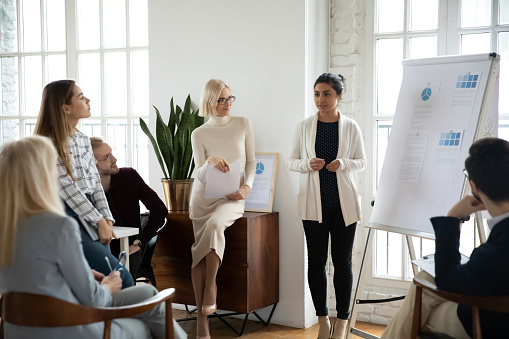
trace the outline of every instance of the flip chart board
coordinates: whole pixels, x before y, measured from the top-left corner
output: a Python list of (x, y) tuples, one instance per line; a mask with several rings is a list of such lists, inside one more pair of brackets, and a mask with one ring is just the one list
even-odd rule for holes
[(466, 181), (463, 172), (464, 164), (470, 145), (477, 139), (496, 136), (498, 125), (498, 89), (499, 57), (494, 53), (474, 55), (454, 56), (409, 60), (403, 61), (403, 78), (396, 110), (372, 213), (369, 227), (410, 235), (434, 238), (434, 234), (429, 218), (444, 215), (462, 196), (466, 187)]

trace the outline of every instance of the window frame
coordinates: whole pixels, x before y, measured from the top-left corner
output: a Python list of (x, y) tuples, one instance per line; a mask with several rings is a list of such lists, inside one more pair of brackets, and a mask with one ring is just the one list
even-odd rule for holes
[[(66, 78), (75, 80), (78, 85), (80, 84), (79, 69), (79, 57), (84, 54), (91, 53), (98, 53), (100, 57), (100, 68), (101, 100), (100, 115), (94, 115), (84, 121), (80, 121), (78, 128), (82, 130), (87, 123), (100, 123), (102, 132), (98, 136), (102, 136), (108, 141), (108, 126), (117, 121), (126, 121), (125, 129), (126, 139), (126, 157), (124, 166), (131, 166), (137, 169), (142, 161), (133, 155), (137, 154), (148, 153), (148, 140), (142, 132), (136, 145), (135, 137), (141, 130), (139, 126), (139, 119), (143, 118), (147, 123), (149, 119), (149, 107), (135, 115), (133, 111), (133, 79), (131, 79), (132, 71), (132, 53), (138, 51), (148, 51), (148, 36), (146, 45), (140, 46), (130, 46), (131, 29), (130, 20), (130, 0), (125, 0), (126, 40), (125, 47), (117, 48), (104, 48), (103, 10), (103, 2), (108, 0), (98, 0), (99, 5), (100, 41), (99, 48), (91, 50), (78, 50), (78, 17), (77, 12), (78, 0), (64, 0), (65, 10), (65, 26), (66, 32), (65, 51), (47, 51), (48, 32), (46, 18), (46, 5), (50, 0), (40, 0), (41, 32), (41, 51), (33, 52), (21, 52), (21, 47), (23, 36), (22, 0), (15, 0), (16, 7), (17, 51), (13, 52), (0, 52), (0, 57), (12, 57), (17, 58), (18, 68), (17, 82), (18, 98), (18, 115), (0, 115), (0, 127), (3, 120), (14, 120), (18, 122), (17, 139), (28, 136), (25, 130), (28, 121), (37, 119), (37, 115), (26, 114), (25, 101), (27, 96), (24, 89), (24, 67), (21, 62), (25, 56), (41, 56), (42, 78), (41, 89), (49, 82), (48, 70), (46, 66), (47, 55), (65, 55), (66, 61)], [(125, 115), (106, 115), (105, 84), (104, 55), (109, 52), (121, 52), (126, 54), (127, 100), (127, 111)], [(148, 168), (145, 173), (140, 173), (147, 183), (149, 182)], [(0, 144), (4, 139), (4, 130), (0, 129)], [(116, 146), (112, 145), (114, 152)], [(147, 152), (143, 151), (147, 147)]]

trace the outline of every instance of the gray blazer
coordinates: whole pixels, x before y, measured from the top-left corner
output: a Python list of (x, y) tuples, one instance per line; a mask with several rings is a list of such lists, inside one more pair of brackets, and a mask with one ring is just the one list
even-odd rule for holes
[[(94, 278), (90, 268), (84, 256), (81, 244), (81, 238), (77, 223), (72, 218), (47, 212), (38, 214), (23, 222), (18, 229), (14, 247), (15, 251), (12, 264), (8, 267), (0, 269), (0, 293), (4, 294), (13, 291), (34, 293), (48, 295), (74, 303), (92, 306), (110, 306), (112, 301), (111, 295), (107, 287), (100, 285)], [(5, 338), (102, 338), (103, 323), (72, 327), (50, 328), (33, 328), (17, 326), (5, 323)], [(123, 331), (115, 325), (112, 329), (112, 338), (123, 338)]]

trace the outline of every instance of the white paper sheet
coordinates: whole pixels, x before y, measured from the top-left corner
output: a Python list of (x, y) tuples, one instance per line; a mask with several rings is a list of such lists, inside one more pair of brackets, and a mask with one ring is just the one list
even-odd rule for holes
[(396, 180), (402, 182), (411, 182), (415, 183), (419, 182), (428, 141), (429, 133), (429, 128), (422, 127), (410, 129), (407, 135), (403, 156)]
[[(412, 263), (416, 265), (429, 274), (433, 277), (435, 277), (435, 263), (434, 254), (430, 254), (422, 257), (423, 258), (412, 260)], [(466, 255), (461, 254), (461, 259), (460, 263), (463, 264), (467, 263), (469, 261), (469, 257), (465, 256)]]
[(212, 166), (208, 166), (206, 176), (206, 184), (205, 193), (204, 197), (210, 199), (225, 198), (225, 196), (239, 190), (240, 182), (240, 163), (239, 161), (229, 164), (230, 169), (231, 170), (225, 173)]

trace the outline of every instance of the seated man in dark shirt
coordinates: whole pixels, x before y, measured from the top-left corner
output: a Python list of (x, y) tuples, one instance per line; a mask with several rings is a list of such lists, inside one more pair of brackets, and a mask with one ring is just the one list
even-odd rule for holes
[[(165, 205), (158, 196), (144, 181), (135, 169), (128, 167), (118, 168), (116, 164), (117, 159), (113, 156), (111, 147), (100, 138), (96, 137), (91, 137), (90, 139), (94, 154), (96, 166), (100, 175), (101, 182), (105, 192), (111, 212), (116, 222), (115, 225), (126, 227), (136, 227), (140, 229), (140, 234), (129, 237), (129, 252), (131, 263), (131, 272), (134, 278), (142, 259), (140, 250), (144, 249), (146, 245), (155, 235), (157, 231), (164, 223), (168, 212)], [(147, 224), (142, 228), (141, 224), (140, 209), (139, 202), (141, 201), (150, 212)], [(114, 240), (110, 243), (112, 254), (117, 255), (120, 251), (119, 240)]]
[[(470, 183), (472, 195), (466, 196), (453, 206), (446, 217), (437, 217), (431, 218), (436, 237), (435, 264), (435, 283), (439, 289), (462, 294), (482, 296), (492, 295), (509, 296), (509, 142), (496, 138), (486, 138), (476, 142), (470, 147), (469, 156), (465, 161), (465, 173)], [(472, 334), (472, 308), (446, 301), (425, 290), (422, 301), (422, 319), (424, 331), (445, 333), (454, 338), (470, 338)], [(469, 262), (461, 265), (459, 248), (460, 238), (460, 220), (478, 211), (487, 209), (492, 218), (487, 221), (491, 231), (486, 243), (482, 244), (471, 253)], [(402, 306), (384, 332), (382, 338), (410, 338), (415, 294), (415, 286), (412, 285)], [(490, 312), (481, 310), (480, 314), (482, 334), (483, 338), (507, 338), (506, 324), (509, 323), (509, 314)], [(432, 277), (424, 272), (419, 272), (420, 276), (432, 282)]]

